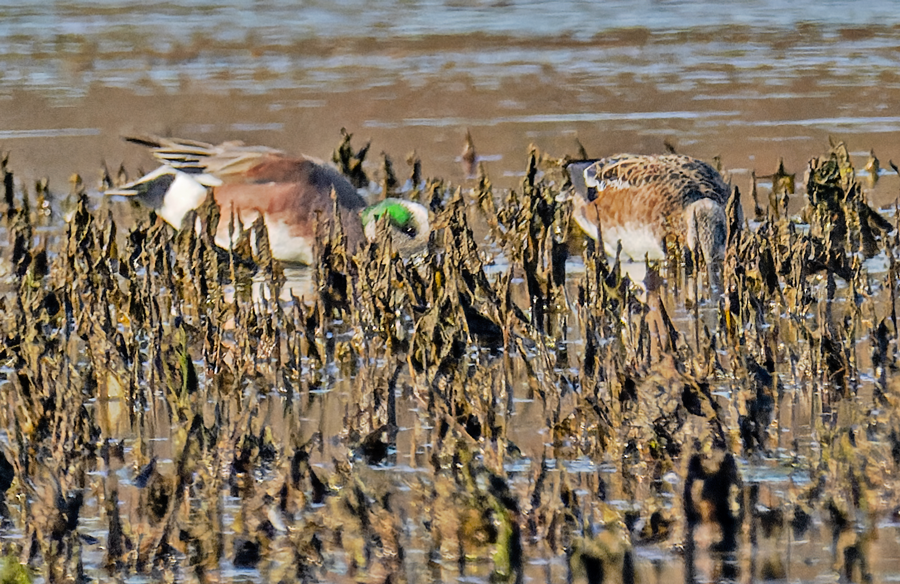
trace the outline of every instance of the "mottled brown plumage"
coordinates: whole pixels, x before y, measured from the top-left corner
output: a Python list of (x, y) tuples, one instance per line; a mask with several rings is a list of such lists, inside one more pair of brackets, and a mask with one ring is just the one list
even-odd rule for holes
[(639, 262), (646, 258), (663, 259), (666, 249), (665, 241), (669, 238), (695, 252), (701, 252), (708, 264), (718, 263), (724, 256), (726, 233), (725, 207), (731, 190), (716, 170), (704, 162), (683, 155), (640, 155), (622, 154), (604, 159), (574, 162), (567, 166), (575, 195), (573, 217), (586, 233), (594, 239), (602, 239), (608, 254), (614, 255), (619, 241), (626, 257)]

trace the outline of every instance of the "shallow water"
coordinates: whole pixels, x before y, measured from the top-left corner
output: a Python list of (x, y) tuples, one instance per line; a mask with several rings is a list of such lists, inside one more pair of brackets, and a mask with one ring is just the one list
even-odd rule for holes
[[(43, 6), (0, 6), (0, 141), (31, 179), (49, 174), (58, 191), (76, 169), (91, 179), (101, 160), (132, 169), (151, 164), (139, 148), (122, 145), (119, 134), (151, 132), (215, 141), (238, 138), (328, 157), (342, 126), (400, 162), (414, 149), (424, 161), (424, 174), (464, 181), (458, 159), (467, 127), (495, 182), (515, 186), (529, 142), (554, 156), (576, 153), (576, 138), (595, 156), (623, 151), (660, 152), (666, 139), (682, 152), (708, 159), (719, 154), (727, 170), (769, 173), (783, 156), (789, 172), (803, 173), (803, 166), (832, 134), (862, 153), (872, 147), (884, 159), (899, 151), (900, 137), (900, 20), (892, 3), (747, 2), (725, 9), (713, 2), (552, 2), (379, 2), (374, 5), (311, 3), (298, 10), (291, 3), (152, 3), (144, 8), (113, 1), (101, 3), (57, 2)], [(748, 177), (736, 173), (736, 184), (746, 188)]]
[[(237, 138), (328, 158), (343, 127), (392, 157), (398, 169), (413, 149), (422, 158), (424, 173), (471, 187), (458, 160), (467, 128), (496, 186), (518, 187), (529, 143), (554, 156), (577, 153), (577, 140), (596, 156), (622, 151), (661, 152), (666, 140), (682, 152), (706, 159), (718, 156), (748, 200), (750, 173), (770, 174), (782, 157), (788, 171), (802, 176), (808, 159), (824, 152), (830, 136), (847, 141), (859, 170), (873, 148), (885, 169), (869, 194), (877, 205), (891, 205), (900, 193), (900, 182), (886, 162), (900, 156), (900, 16), (893, 2), (748, 2), (730, 6), (709, 2), (418, 2), (294, 3), (279, 1), (150, 3), (142, 7), (113, 0), (101, 3), (55, 2), (30, 7), (0, 1), (0, 148), (11, 151), (11, 165), (24, 186), (46, 175), (61, 198), (74, 171), (94, 185), (101, 162), (135, 172), (152, 164), (141, 148), (121, 143), (121, 134), (148, 132), (215, 141)], [(741, 549), (736, 558), (698, 551), (689, 574), (683, 547), (666, 545), (637, 547), (638, 571), (646, 581), (720, 579), (735, 563), (742, 578), (811, 582), (838, 579), (830, 525), (818, 517), (803, 539), (794, 540), (790, 528)], [(784, 364), (777, 419), (772, 422), (773, 456), (739, 461), (744, 483), (759, 485), (759, 505), (775, 507), (810, 485), (802, 463), (819, 452), (815, 429), (823, 419), (862, 420), (848, 404), (822, 404), (802, 364)], [(326, 474), (334, 471), (334, 459), (344, 455), (344, 427), (361, 389), (332, 370), (326, 390), (311, 390), (307, 404), (290, 403), (279, 391), (263, 395), (259, 416), (283, 440), (309, 440), (316, 431), (328, 438), (314, 454), (314, 466)], [(421, 427), (421, 396), (398, 394), (396, 452), (390, 465), (361, 470), (373, 489), (390, 484), (399, 507), (416, 509), (416, 476), (429, 466), (428, 428)], [(525, 371), (515, 370), (507, 436), (520, 452), (504, 464), (513, 489), (526, 500), (550, 438), (533, 430), (544, 425), (548, 406), (536, 398)], [(409, 519), (403, 537), (409, 581), (488, 581), (490, 566), (473, 561), (462, 574), (449, 552), (429, 557), (422, 528)], [(609, 506), (628, 511), (640, 506), (623, 488), (617, 460), (546, 459), (556, 478), (563, 467), (572, 490), (590, 502), (602, 483), (610, 491)], [(883, 582), (900, 571), (899, 525), (882, 518), (870, 554), (870, 571)], [(178, 433), (167, 424), (162, 399), (147, 412), (153, 437), (141, 461), (157, 455), (162, 474), (172, 474)], [(566, 562), (538, 540), (529, 550), (526, 580), (553, 582), (566, 578)], [(104, 473), (92, 473), (80, 529), (101, 538)], [(127, 462), (135, 439), (120, 399), (96, 404), (107, 424), (105, 434), (125, 440)], [(306, 269), (286, 273), (295, 297), (313, 295), (313, 279)], [(85, 546), (86, 570), (100, 582), (106, 577), (100, 546)], [(230, 582), (257, 581), (261, 571), (236, 569), (223, 559), (220, 578)], [(671, 316), (685, 334), (699, 334), (691, 311), (680, 305)], [(345, 558), (336, 555), (328, 573), (335, 581), (355, 581)], [(240, 513), (241, 498), (222, 497), (226, 521)], [(871, 399), (871, 378), (851, 402), (862, 410)], [(137, 488), (122, 506), (139, 524)], [(727, 386), (712, 392), (725, 409), (731, 405)], [(859, 370), (872, 369), (868, 347), (859, 354)], [(135, 473), (130, 465), (119, 477), (125, 493)], [(864, 328), (873, 329), (880, 315), (868, 315)], [(884, 262), (873, 272), (873, 282), (884, 278)], [(15, 542), (22, 533), (4, 532), (1, 538)], [(378, 159), (373, 155), (367, 168), (377, 175)], [(567, 342), (581, 348), (573, 327)], [(700, 532), (698, 548), (714, 536)], [(684, 477), (671, 473), (676, 491)], [(817, 299), (816, 310), (824, 312), (825, 297)], [(701, 322), (715, 322), (708, 311)]]

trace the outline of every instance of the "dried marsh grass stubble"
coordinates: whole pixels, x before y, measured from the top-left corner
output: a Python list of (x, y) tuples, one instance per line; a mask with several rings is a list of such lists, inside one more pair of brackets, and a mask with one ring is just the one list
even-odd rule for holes
[[(4, 556), (50, 581), (142, 574), (161, 579), (229, 580), (233, 566), (282, 582), (439, 581), (469, 577), (516, 583), (526, 579), (633, 582), (670, 569), (688, 577), (770, 575), (835, 570), (849, 579), (873, 574), (880, 522), (895, 513), (900, 424), (896, 411), (896, 303), (898, 239), (895, 222), (867, 203), (843, 143), (809, 163), (805, 205), (798, 216), (791, 175), (779, 165), (776, 196), (751, 229), (741, 228), (732, 198), (722, 297), (708, 298), (678, 253), (652, 267), (644, 291), (632, 288), (617, 259), (572, 235), (561, 164), (532, 150), (520, 188), (496, 193), (482, 163), (471, 191), (421, 176), (421, 164), (412, 158), (413, 178), (402, 190), (385, 155), (382, 187), (428, 203), (434, 229), (423, 259), (403, 260), (384, 229), (356, 255), (348, 253), (339, 220), (321, 226), (313, 296), (278, 300), (285, 275), (267, 251), (265, 225), (254, 225), (257, 254), (244, 242), (222, 251), (212, 240), (219, 221), (236, 221), (209, 201), (177, 232), (141, 209), (95, 204), (76, 181), (70, 220), (59, 225), (52, 186), (42, 183), (35, 194), (17, 184), (4, 156), (0, 376), (0, 496)], [(361, 166), (368, 146), (356, 152), (347, 133), (334, 158), (360, 186), (370, 183)], [(790, 547), (799, 537), (829, 542), (813, 551)], [(785, 550), (824, 557), (799, 564)], [(121, 214), (139, 217), (124, 230)], [(252, 295), (254, 277), (265, 292)]]

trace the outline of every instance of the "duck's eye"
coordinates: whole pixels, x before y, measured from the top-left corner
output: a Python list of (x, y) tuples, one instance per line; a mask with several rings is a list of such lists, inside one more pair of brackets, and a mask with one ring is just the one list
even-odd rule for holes
[(400, 230), (406, 235), (411, 238), (415, 238), (417, 231), (413, 226), (409, 225), (405, 227)]

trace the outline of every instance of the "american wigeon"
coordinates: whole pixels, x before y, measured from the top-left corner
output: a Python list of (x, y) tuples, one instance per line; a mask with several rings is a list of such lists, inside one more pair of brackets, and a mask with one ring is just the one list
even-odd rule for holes
[[(128, 184), (109, 190), (105, 194), (134, 196), (152, 208), (169, 224), (180, 227), (186, 214), (203, 203), (210, 188), (225, 218), (232, 212), (246, 226), (261, 214), (266, 224), (273, 256), (282, 261), (309, 264), (314, 263), (313, 246), (317, 224), (330, 219), (334, 206), (330, 194), (334, 191), (349, 249), (354, 252), (367, 236), (374, 240), (377, 221), (384, 215), (391, 230), (394, 246), (401, 254), (408, 255), (424, 249), (429, 237), (428, 211), (424, 206), (405, 200), (390, 198), (370, 206), (345, 177), (336, 169), (318, 160), (306, 156), (291, 157), (278, 150), (263, 146), (248, 146), (235, 141), (215, 145), (186, 139), (150, 137), (126, 137), (129, 141), (150, 147), (154, 157), (163, 163), (160, 168)], [(229, 247), (228, 220), (221, 220), (216, 237), (217, 244), (225, 248)]]
[(640, 155), (623, 154), (601, 159), (572, 162), (567, 167), (572, 185), (573, 218), (585, 233), (596, 241), (601, 237), (607, 254), (614, 255), (620, 241), (624, 258), (642, 264), (646, 258), (657, 260), (665, 258), (667, 238), (674, 238), (677, 244), (687, 247), (693, 254), (700, 252), (708, 265), (713, 285), (719, 285), (719, 268), (725, 253), (727, 233), (726, 206), (731, 190), (716, 170), (705, 162), (684, 155)]

